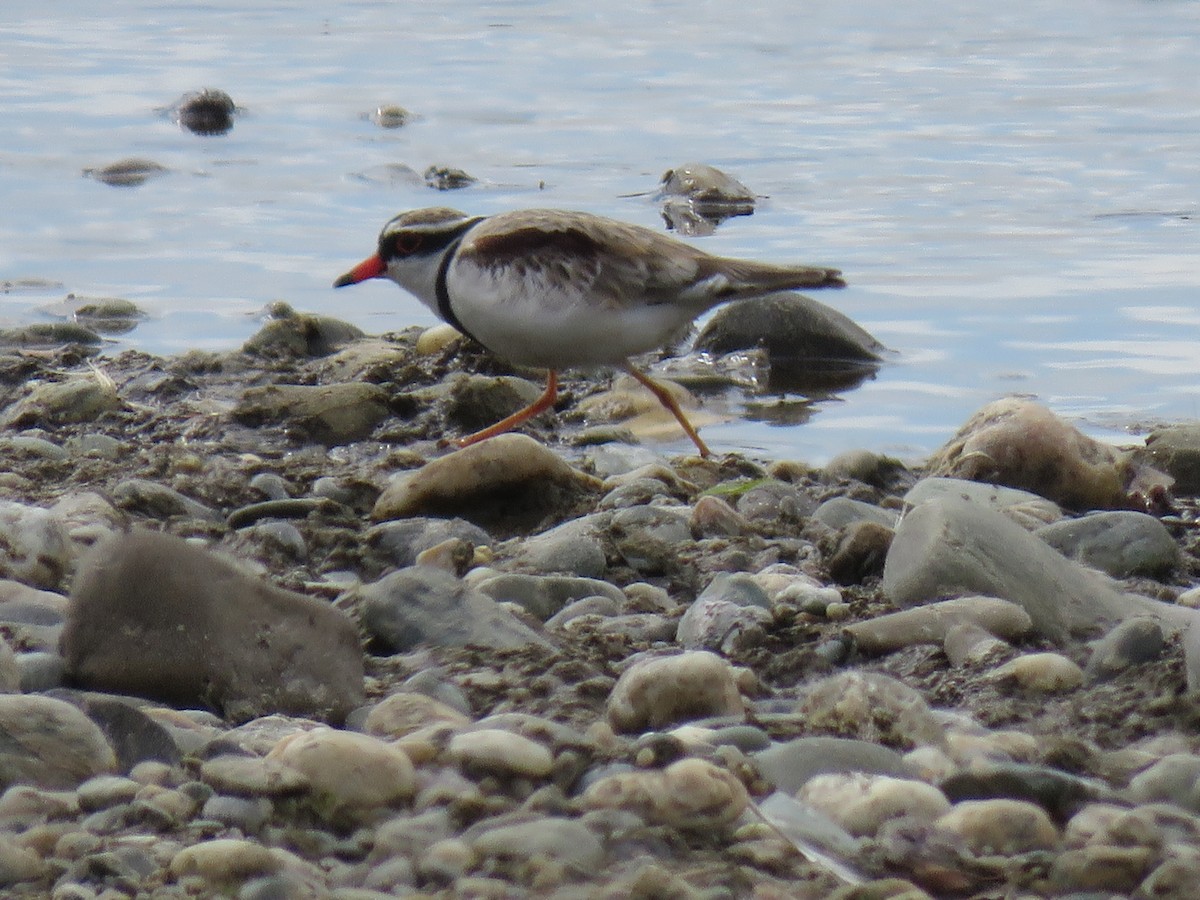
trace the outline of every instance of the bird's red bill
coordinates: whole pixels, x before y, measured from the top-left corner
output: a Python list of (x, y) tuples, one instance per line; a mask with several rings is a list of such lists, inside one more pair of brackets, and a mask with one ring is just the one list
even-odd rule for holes
[(373, 255), (360, 263), (335, 281), (333, 286), (336, 288), (358, 283), (371, 278), (382, 277), (386, 274), (386, 265), (380, 256)]

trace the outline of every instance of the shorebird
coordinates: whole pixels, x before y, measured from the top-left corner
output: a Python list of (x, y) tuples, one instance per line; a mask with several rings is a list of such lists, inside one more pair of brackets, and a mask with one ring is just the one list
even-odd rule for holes
[(515, 428), (556, 403), (559, 370), (576, 367), (619, 366), (640, 382), (671, 412), (703, 457), (711, 453), (676, 401), (663, 386), (629, 363), (629, 357), (664, 346), (697, 316), (718, 305), (783, 290), (845, 286), (838, 269), (816, 266), (780, 265), (715, 256), (647, 228), (583, 212), (549, 209), (518, 210), (485, 217), (439, 207), (402, 212), (386, 223), (379, 236), (377, 252), (334, 281), (337, 288), (375, 278), (390, 278), (455, 328), (510, 363), (549, 370), (546, 389), (534, 403), (495, 424), (457, 441), (463, 447)]

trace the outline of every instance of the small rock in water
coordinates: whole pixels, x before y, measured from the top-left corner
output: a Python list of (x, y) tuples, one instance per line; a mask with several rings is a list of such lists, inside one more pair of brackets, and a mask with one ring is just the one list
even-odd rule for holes
[(755, 196), (746, 186), (715, 167), (699, 163), (687, 163), (664, 172), (660, 180), (660, 192), (665, 195), (683, 196), (696, 201), (718, 204), (754, 204)]
[(718, 310), (705, 326), (695, 344), (696, 350), (717, 354), (725, 354), (760, 347), (766, 350), (769, 366), (767, 390), (801, 392), (826, 387), (841, 387), (848, 381), (851, 385), (868, 377), (878, 368), (884, 347), (872, 336), (842, 313), (827, 305), (801, 294), (782, 292), (729, 305)]
[(126, 158), (97, 169), (92, 168), (84, 169), (84, 175), (111, 186), (139, 186), (153, 178), (165, 175), (169, 170), (165, 167), (151, 160), (140, 158)]
[(444, 166), (432, 165), (426, 169), (423, 176), (427, 185), (437, 190), (445, 191), (461, 189), (476, 183), (477, 179), (460, 169)]
[(198, 135), (206, 136), (223, 135), (232, 129), (237, 108), (230, 95), (219, 89), (206, 88), (184, 95), (173, 107), (175, 118), (180, 126)]
[(400, 128), (409, 123), (412, 117), (410, 112), (402, 106), (391, 104), (378, 106), (371, 116), (371, 120), (381, 128), (390, 129)]

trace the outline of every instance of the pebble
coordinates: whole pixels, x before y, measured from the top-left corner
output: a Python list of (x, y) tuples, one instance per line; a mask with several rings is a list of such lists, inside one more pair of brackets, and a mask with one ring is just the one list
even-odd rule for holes
[(554, 758), (546, 747), (521, 735), (494, 728), (481, 729), (459, 733), (450, 740), (448, 751), (451, 758), (466, 771), (511, 777), (544, 778), (551, 773)]
[(609, 526), (615, 547), (627, 565), (643, 575), (657, 575), (673, 571), (678, 567), (680, 552), (693, 542), (687, 516), (682, 512), (662, 507), (640, 505), (616, 511)]
[(203, 782), (221, 793), (247, 797), (276, 798), (297, 795), (311, 788), (309, 781), (299, 770), (276, 759), (230, 754), (215, 757), (204, 761), (200, 769), (200, 777)]
[(608, 720), (617, 732), (640, 732), (650, 728), (659, 728), (689, 720), (714, 716), (742, 716), (745, 710), (733, 668), (726, 660), (709, 651), (689, 651), (677, 655), (639, 659), (624, 671), (613, 688), (606, 706)]
[(917, 780), (859, 773), (819, 774), (806, 782), (799, 792), (799, 798), (818, 808), (853, 835), (874, 837), (886, 825), (900, 819), (908, 820), (911, 825), (930, 824), (951, 810), (951, 803), (938, 788)]
[(61, 522), (48, 510), (7, 500), (0, 500), (0, 575), (19, 581), (31, 587), (50, 589), (60, 587), (72, 563), (71, 549)]
[(1008, 856), (1039, 850), (1053, 850), (1059, 843), (1059, 833), (1047, 814), (1037, 805), (1022, 800), (992, 799), (960, 802), (933, 823), (935, 828), (963, 842), (970, 851), (981, 856), (1001, 855)]
[(754, 763), (763, 775), (780, 790), (792, 794), (798, 791), (812, 778), (824, 773), (853, 773), (874, 774), (904, 778), (911, 776), (913, 772), (900, 754), (892, 749), (870, 741), (826, 736), (810, 736), (780, 742), (753, 754)]
[(430, 696), (421, 693), (402, 691), (390, 695), (372, 707), (365, 718), (364, 729), (368, 734), (387, 739), (396, 739), (433, 725), (446, 725), (456, 729), (470, 724), (470, 718), (458, 709)]
[[(600, 489), (600, 481), (572, 467), (556, 454), (528, 436), (517, 434), (504, 434), (435, 459), (413, 472), (402, 474), (390, 482), (375, 504), (371, 517), (377, 520), (397, 519), (426, 513), (460, 514), (470, 518), (487, 514), (479, 508), (497, 500), (497, 494), (504, 495), (511, 511), (513, 493), (523, 493), (527, 502), (542, 513), (573, 497)], [(536, 484), (536, 491), (523, 489)]]
[(1055, 641), (1089, 636), (1130, 616), (1152, 615), (1177, 629), (1188, 626), (1198, 613), (1124, 592), (1073, 561), (1067, 559), (1004, 515), (968, 500), (946, 498), (926, 501), (906, 515), (900, 523), (886, 561), (883, 576), (883, 591), (900, 607), (914, 606), (953, 593), (977, 593), (1009, 600), (1021, 606), (1030, 615), (1036, 633)]
[(384, 555), (391, 565), (400, 568), (414, 565), (421, 553), (443, 544), (449, 540), (460, 540), (476, 547), (490, 547), (495, 540), (480, 527), (460, 518), (445, 519), (415, 516), (408, 518), (380, 523), (368, 529), (364, 538), (371, 549)]
[(1189, 753), (1175, 753), (1164, 757), (1132, 778), (1128, 786), (1127, 793), (1130, 799), (1137, 803), (1167, 802), (1175, 804), (1195, 814), (1200, 814), (1200, 791), (1196, 790), (1200, 782), (1200, 756)]
[(446, 571), (428, 566), (416, 566), (395, 571), (378, 581), (363, 587), (360, 592), (362, 623), (367, 632), (389, 652), (407, 651), (423, 643), (439, 646), (478, 646), (498, 648), (512, 648), (535, 644), (548, 646), (548, 640), (518, 619), (497, 602)]
[(1180, 564), (1180, 551), (1166, 526), (1158, 519), (1145, 513), (1123, 510), (1092, 513), (1079, 518), (1060, 521), (1036, 530), (1037, 536), (1066, 556), (1119, 578), (1134, 576), (1163, 577)]
[(1029, 634), (1032, 628), (1032, 621), (1027, 613), (1017, 604), (991, 597), (971, 596), (935, 602), (899, 612), (885, 614), (846, 626), (846, 632), (853, 637), (859, 649), (868, 654), (883, 654), (926, 643), (943, 643), (952, 630), (963, 625), (973, 625), (986, 633), (1007, 641), (1019, 640)]
[(1025, 490), (993, 484), (948, 477), (925, 477), (912, 486), (903, 497), (904, 505), (911, 509), (931, 500), (944, 500), (948, 498), (958, 498), (989, 507), (1007, 515), (1021, 526), (1032, 531), (1065, 518), (1062, 509), (1055, 503), (1037, 494)]
[(1084, 672), (1075, 662), (1060, 654), (1051, 652), (1023, 654), (1003, 664), (991, 672), (991, 678), (997, 681), (1012, 683), (1023, 690), (1035, 693), (1060, 693), (1074, 690), (1083, 684)]
[(1134, 666), (1153, 661), (1161, 657), (1165, 649), (1165, 637), (1161, 625), (1152, 618), (1131, 618), (1119, 624), (1106, 635), (1092, 645), (1092, 653), (1087, 662), (1086, 672), (1089, 678), (1095, 680), (1107, 680)]
[(600, 779), (587, 788), (582, 797), (583, 805), (592, 808), (613, 808), (635, 813), (651, 824), (660, 824), (688, 830), (704, 830), (730, 824), (742, 814), (749, 802), (749, 796), (743, 783), (730, 772), (704, 760), (688, 758), (673, 763), (664, 769), (619, 773)]
[(553, 816), (547, 816), (524, 822), (473, 829), (467, 833), (465, 842), (479, 858), (500, 860), (504, 863), (523, 862), (540, 866), (550, 862), (574, 871), (591, 871), (604, 864), (605, 858), (604, 844), (598, 834), (578, 819)]
[(544, 622), (559, 612), (569, 603), (589, 597), (604, 597), (619, 605), (623, 605), (625, 598), (622, 591), (610, 583), (596, 579), (566, 576), (542, 576), (513, 573), (496, 575), (474, 582), (477, 590), (497, 601), (516, 603), (536, 618)]
[(0, 733), (6, 736), (0, 748), (0, 785), (27, 783), (49, 788), (75, 788), (91, 777), (116, 771), (117, 758), (106, 736), (97, 725), (73, 704), (47, 696), (16, 694), (0, 694)]
[(345, 614), (321, 601), (283, 589), (249, 575), (208, 551), (168, 534), (138, 530), (113, 535), (94, 548), (80, 566), (61, 646), (68, 673), (76, 683), (94, 689), (154, 698), (202, 708), (215, 704), (235, 720), (280, 710), (339, 720), (362, 701), (362, 659), (357, 629)]
[(318, 808), (329, 819), (354, 821), (368, 817), (377, 811), (408, 801), (417, 790), (413, 764), (403, 752), (377, 738), (368, 735), (323, 728), (283, 738), (268, 754), (267, 759), (294, 769), (307, 778), (309, 792)]
[(378, 385), (357, 382), (315, 385), (296, 385), (280, 384), (247, 388), (231, 415), (240, 423), (253, 427), (268, 425), (284, 425), (291, 431), (303, 433), (312, 439), (328, 445), (335, 446), (365, 439), (389, 413), (388, 394)]
[(210, 884), (219, 886), (232, 885), (258, 876), (274, 874), (280, 870), (281, 863), (271, 849), (263, 845), (245, 840), (226, 838), (206, 841), (186, 847), (178, 852), (170, 862), (169, 871), (177, 878), (197, 876)]
[(180, 492), (157, 482), (139, 478), (130, 478), (119, 482), (112, 488), (111, 495), (116, 507), (156, 519), (167, 519), (178, 516), (216, 522), (221, 521), (221, 516), (210, 507), (184, 495)]
[(812, 514), (811, 519), (835, 530), (840, 530), (857, 522), (871, 522), (889, 529), (895, 529), (899, 516), (895, 510), (885, 509), (870, 503), (846, 497), (835, 497), (821, 503)]

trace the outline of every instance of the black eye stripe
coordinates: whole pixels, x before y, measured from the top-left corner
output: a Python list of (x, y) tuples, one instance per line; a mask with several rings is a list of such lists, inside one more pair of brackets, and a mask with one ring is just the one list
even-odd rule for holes
[(416, 227), (409, 227), (390, 232), (385, 231), (380, 237), (379, 246), (379, 254), (384, 260), (417, 255), (432, 255), (445, 249), (470, 228), (479, 222), (480, 217), (442, 224), (438, 226)]

